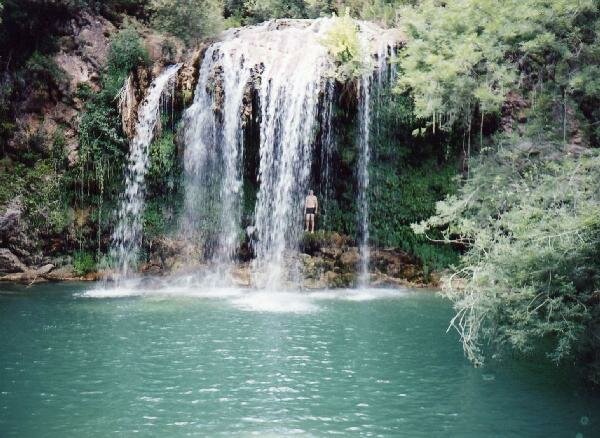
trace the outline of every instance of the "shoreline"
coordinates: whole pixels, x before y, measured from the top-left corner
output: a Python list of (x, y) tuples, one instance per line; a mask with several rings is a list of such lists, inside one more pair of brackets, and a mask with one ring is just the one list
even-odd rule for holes
[[(5, 284), (12, 284), (29, 286), (45, 284), (46, 283), (55, 284), (62, 283), (66, 284), (79, 283), (98, 283), (106, 281), (107, 285), (116, 284), (116, 281), (109, 278), (109, 274), (103, 271), (96, 271), (80, 276), (69, 276), (61, 277), (50, 273), (46, 274), (34, 275), (30, 272), (11, 274), (5, 275), (0, 277), (0, 285)], [(306, 285), (306, 278), (304, 283), (295, 288), (284, 287), (284, 289), (291, 289), (309, 292), (315, 290), (332, 289), (330, 290), (343, 289), (357, 289), (365, 288), (398, 289), (402, 288), (419, 289), (439, 289), (439, 273), (433, 273), (432, 275), (436, 280), (429, 282), (412, 282), (405, 279), (393, 278), (388, 277), (385, 281), (373, 281), (368, 284), (361, 286), (357, 284), (330, 286), (319, 284)], [(143, 281), (155, 279), (161, 279), (176, 278), (183, 275), (189, 274), (189, 272), (183, 271), (178, 273), (173, 273), (161, 275), (141, 273), (139, 276), (133, 278)], [(233, 281), (232, 286), (239, 288), (253, 290), (261, 290), (255, 285)], [(380, 275), (380, 273), (371, 273), (371, 275)]]

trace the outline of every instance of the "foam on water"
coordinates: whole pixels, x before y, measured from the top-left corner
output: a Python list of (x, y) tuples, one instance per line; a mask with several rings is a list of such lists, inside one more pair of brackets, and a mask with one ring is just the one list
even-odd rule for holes
[(304, 293), (284, 292), (274, 294), (269, 292), (262, 291), (258, 292), (252, 292), (230, 301), (234, 306), (242, 310), (260, 312), (280, 312), (303, 313), (310, 313), (318, 311), (320, 309), (309, 294)]
[(169, 282), (159, 279), (144, 282), (136, 281), (116, 284), (112, 287), (99, 287), (77, 294), (77, 297), (102, 299), (113, 298), (191, 298), (221, 300), (240, 310), (255, 312), (290, 313), (311, 313), (323, 310), (322, 304), (328, 301), (342, 301), (361, 302), (374, 300), (395, 299), (404, 297), (411, 293), (408, 289), (379, 289), (375, 288), (301, 291), (261, 290), (233, 287), (207, 287), (197, 283), (192, 283), (189, 278), (182, 278), (177, 281)]

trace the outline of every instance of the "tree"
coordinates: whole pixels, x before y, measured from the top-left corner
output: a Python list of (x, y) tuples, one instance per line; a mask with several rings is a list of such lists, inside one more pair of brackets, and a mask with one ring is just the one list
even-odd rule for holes
[(223, 27), (223, 4), (221, 0), (151, 0), (149, 7), (152, 14), (152, 23), (157, 29), (169, 32), (179, 37), (188, 43), (192, 42), (196, 42), (203, 38), (215, 35)]
[(481, 115), (498, 112), (508, 92), (524, 82), (554, 80), (553, 72), (544, 71), (548, 64), (558, 66), (557, 59), (568, 59), (580, 50), (581, 35), (578, 20), (588, 14), (597, 12), (597, 4), (592, 0), (509, 0), (501, 2), (489, 0), (424, 0), (417, 5), (402, 8), (400, 25), (407, 34), (408, 44), (401, 57), (400, 64), (403, 71), (399, 81), (399, 89), (413, 92), (416, 115), (428, 119), (433, 128), (451, 129), (458, 123), (470, 131), (473, 114), (477, 111)]
[(600, 183), (600, 153), (591, 150), (576, 158), (563, 154), (560, 145), (517, 140), (509, 136), (498, 143), (497, 150), (487, 152), (474, 160), (471, 175), (458, 194), (438, 203), (436, 215), (413, 228), (418, 234), (443, 227), (446, 241), (466, 245), (467, 250), (455, 271), (445, 279), (445, 293), (454, 303), (456, 314), (451, 324), (459, 331), (467, 357), (479, 364), (487, 354), (482, 345), (491, 345), (495, 354), (506, 349), (529, 355), (541, 350), (555, 363), (574, 359), (589, 366), (588, 377), (600, 384), (600, 240), (600, 219), (597, 214), (600, 197), (597, 187)]

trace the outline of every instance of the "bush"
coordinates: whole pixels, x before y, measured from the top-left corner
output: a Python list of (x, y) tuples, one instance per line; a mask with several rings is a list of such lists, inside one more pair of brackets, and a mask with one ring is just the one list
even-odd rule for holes
[(143, 42), (134, 28), (130, 26), (127, 26), (118, 32), (111, 40), (107, 63), (109, 75), (121, 77), (128, 74), (136, 68), (140, 66), (148, 66), (150, 62), (149, 54), (143, 44)]
[(398, 78), (401, 89), (412, 91), (415, 101), (415, 111), (418, 116), (429, 121), (430, 126), (451, 129), (456, 125), (470, 131), (473, 124), (473, 116), (499, 112), (508, 92), (517, 88), (521, 91), (532, 91), (532, 99), (550, 83), (558, 86), (554, 98), (557, 103), (561, 103), (565, 95), (578, 94), (582, 97), (591, 91), (584, 83), (597, 83), (597, 75), (589, 76), (590, 67), (598, 65), (597, 48), (597, 36), (598, 4), (590, 0), (525, 0), (518, 2), (496, 2), (485, 0), (424, 0), (400, 9), (400, 24), (407, 36), (407, 44), (399, 62), (404, 74)]
[(222, 13), (223, 5), (220, 0), (151, 0), (149, 6), (152, 16), (151, 20), (154, 27), (158, 29), (172, 34), (189, 43), (198, 41), (203, 38), (215, 35), (223, 26), (223, 20)]
[(347, 10), (345, 15), (341, 17), (333, 17), (334, 22), (322, 42), (336, 62), (336, 67), (332, 75), (341, 82), (345, 82), (362, 76), (369, 67), (366, 63), (366, 57), (359, 38), (357, 23), (351, 18)]
[(244, 2), (241, 12), (245, 15), (244, 24), (256, 24), (270, 19), (283, 18), (308, 18), (307, 2), (303, 0), (248, 0)]
[(53, 58), (47, 55), (44, 55), (37, 51), (35, 51), (26, 62), (25, 69), (26, 74), (30, 79), (32, 85), (36, 88), (47, 87), (49, 83), (58, 85), (63, 82), (65, 73), (56, 63)]
[(122, 131), (121, 120), (117, 107), (116, 96), (123, 85), (129, 73), (137, 67), (147, 65), (149, 61), (149, 56), (136, 31), (131, 27), (126, 27), (117, 34), (111, 41), (108, 60), (108, 68), (102, 79), (103, 88), (99, 93), (91, 94), (88, 87), (79, 87), (78, 95), (89, 96), (79, 127), (80, 155), (79, 159), (81, 184), (87, 185), (89, 190), (90, 184), (102, 193), (107, 189), (119, 192), (113, 188), (120, 186), (120, 179), (107, 179), (108, 175), (120, 175), (125, 158), (127, 141)]
[(174, 135), (172, 131), (165, 130), (161, 136), (151, 143), (149, 152), (150, 158), (150, 163), (146, 179), (149, 187), (155, 194), (171, 192), (176, 188), (178, 167), (177, 154)]
[(95, 258), (93, 254), (89, 252), (83, 251), (76, 251), (73, 255), (73, 267), (74, 271), (78, 276), (82, 276), (95, 271), (97, 266)]

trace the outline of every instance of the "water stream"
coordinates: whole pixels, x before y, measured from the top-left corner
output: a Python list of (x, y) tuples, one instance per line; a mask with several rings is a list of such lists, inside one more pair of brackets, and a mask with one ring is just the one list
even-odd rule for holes
[(149, 164), (149, 147), (154, 137), (156, 127), (159, 121), (161, 102), (165, 89), (171, 84), (181, 65), (173, 65), (164, 70), (152, 83), (144, 100), (138, 110), (138, 118), (135, 135), (131, 142), (125, 175), (125, 189), (118, 211), (118, 223), (113, 232), (111, 254), (115, 261), (117, 278), (127, 278), (135, 268), (138, 252), (142, 236), (142, 217), (145, 205), (145, 178)]

